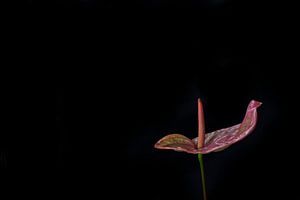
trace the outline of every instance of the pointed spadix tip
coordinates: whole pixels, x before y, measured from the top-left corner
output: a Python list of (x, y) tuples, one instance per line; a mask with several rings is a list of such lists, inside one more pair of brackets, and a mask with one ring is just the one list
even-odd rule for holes
[(201, 98), (198, 98), (197, 101), (199, 105), (203, 105), (202, 104)]

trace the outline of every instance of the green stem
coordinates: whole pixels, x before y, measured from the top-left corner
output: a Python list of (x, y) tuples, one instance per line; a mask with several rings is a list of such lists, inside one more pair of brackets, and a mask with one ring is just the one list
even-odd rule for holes
[(203, 157), (202, 154), (199, 153), (198, 155), (198, 159), (200, 164), (201, 174), (202, 184), (203, 196), (204, 200), (207, 200), (206, 191), (205, 179), (204, 172), (203, 158), (201, 157)]

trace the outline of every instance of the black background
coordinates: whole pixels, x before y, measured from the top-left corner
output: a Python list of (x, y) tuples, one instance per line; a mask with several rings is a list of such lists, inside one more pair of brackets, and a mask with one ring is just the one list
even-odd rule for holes
[[(32, 47), (35, 64), (55, 69), (56, 101), (56, 130), (48, 134), (41, 134), (37, 137), (26, 138), (26, 148), (15, 148), (5, 165), (39, 173), (41, 180), (49, 191), (45, 194), (68, 198), (141, 199), (202, 199), (199, 164), (195, 155), (154, 149), (153, 144), (168, 133), (181, 133), (191, 138), (196, 137), (197, 127), (197, 97), (203, 99), (207, 132), (240, 123), (250, 100), (255, 99), (263, 103), (258, 112), (258, 124), (254, 132), (244, 140), (224, 151), (205, 155), (205, 164), (208, 199), (261, 199), (278, 197), (290, 200), (297, 193), (293, 179), (297, 180), (296, 132), (293, 126), (296, 85), (292, 50), (287, 45), (293, 41), (290, 34), (279, 34), (278, 29), (289, 30), (277, 21), (278, 16), (270, 17), (272, 10), (265, 9), (268, 3), (248, 1), (237, 3), (229, 1), (75, 1), (43, 2), (28, 1), (18, 9), (28, 12), (28, 18), (20, 18), (21, 36), (14, 39), (21, 53)], [(24, 59), (30, 59), (29, 54), (23, 53)]]

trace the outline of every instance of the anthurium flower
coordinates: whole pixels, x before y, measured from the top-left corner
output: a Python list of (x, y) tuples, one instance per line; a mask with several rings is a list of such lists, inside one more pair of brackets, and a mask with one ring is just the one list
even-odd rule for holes
[(203, 107), (200, 99), (198, 99), (198, 138), (190, 139), (183, 135), (179, 134), (171, 134), (166, 136), (161, 139), (155, 144), (155, 148), (162, 149), (171, 149), (177, 151), (181, 151), (193, 154), (205, 154), (220, 151), (241, 140), (251, 133), (254, 129), (257, 121), (257, 109), (262, 103), (254, 100), (250, 101), (243, 120), (240, 124), (214, 131), (210, 133), (205, 134), (204, 121)]

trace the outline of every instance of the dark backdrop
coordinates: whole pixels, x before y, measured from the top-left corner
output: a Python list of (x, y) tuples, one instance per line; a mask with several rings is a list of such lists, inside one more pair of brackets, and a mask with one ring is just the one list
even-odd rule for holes
[[(23, 25), (31, 32), (23, 33), (32, 40), (22, 40), (22, 44), (33, 47), (36, 58), (42, 66), (55, 67), (56, 99), (56, 130), (48, 136), (41, 136), (28, 142), (29, 146), (21, 151), (18, 162), (27, 169), (37, 169), (50, 190), (47, 194), (65, 198), (134, 199), (192, 199), (202, 199), (200, 172), (196, 155), (153, 149), (154, 144), (162, 137), (173, 132), (182, 133), (191, 138), (196, 137), (197, 127), (197, 97), (203, 99), (207, 132), (233, 125), (241, 121), (250, 100), (255, 99), (263, 103), (258, 112), (258, 124), (254, 132), (244, 140), (224, 151), (204, 156), (208, 196), (209, 200), (220, 199), (263, 199), (276, 197), (289, 199), (296, 194), (295, 187), (291, 180), (297, 178), (296, 134), (291, 126), (293, 117), (295, 85), (289, 56), (291, 51), (286, 45), (289, 37), (280, 36), (276, 31), (278, 25), (265, 18), (255, 19), (251, 13), (256, 12), (260, 15), (266, 4), (255, 2), (232, 3), (232, 1), (93, 1), (57, 1), (52, 3), (29, 1), (25, 4), (31, 18)], [(46, 13), (42, 20), (38, 17)]]

